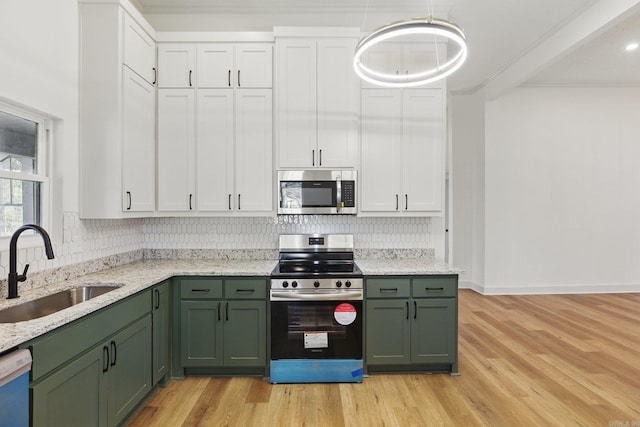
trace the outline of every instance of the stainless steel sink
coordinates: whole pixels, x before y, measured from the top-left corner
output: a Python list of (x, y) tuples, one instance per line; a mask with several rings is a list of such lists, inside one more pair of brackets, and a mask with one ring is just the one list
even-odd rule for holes
[(58, 292), (35, 300), (26, 302), (0, 311), (0, 323), (12, 323), (30, 320), (46, 316), (104, 294), (120, 287), (123, 284), (100, 284), (90, 285), (86, 285), (77, 287)]

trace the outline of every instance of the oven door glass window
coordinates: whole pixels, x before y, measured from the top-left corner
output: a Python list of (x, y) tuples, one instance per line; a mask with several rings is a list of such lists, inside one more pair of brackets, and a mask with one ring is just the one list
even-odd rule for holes
[(294, 208), (335, 207), (337, 203), (337, 185), (336, 181), (280, 181), (280, 192), (281, 208)]
[(326, 359), (362, 359), (362, 301), (272, 301), (271, 306), (271, 350), (272, 360), (283, 359), (307, 359), (311, 358)]

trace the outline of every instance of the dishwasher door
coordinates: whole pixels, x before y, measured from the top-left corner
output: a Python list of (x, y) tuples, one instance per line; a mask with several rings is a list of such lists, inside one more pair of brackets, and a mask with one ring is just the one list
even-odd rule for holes
[(0, 427), (29, 427), (29, 372), (31, 368), (32, 359), (29, 350), (23, 349), (8, 354), (0, 357)]

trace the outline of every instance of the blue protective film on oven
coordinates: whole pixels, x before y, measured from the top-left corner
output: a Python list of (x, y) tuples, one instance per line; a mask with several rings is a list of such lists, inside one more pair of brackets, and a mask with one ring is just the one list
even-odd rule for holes
[(363, 374), (363, 363), (362, 359), (289, 359), (287, 360), (272, 360), (270, 367), (270, 379), (271, 383), (312, 383), (316, 382), (320, 383), (325, 382), (362, 382)]

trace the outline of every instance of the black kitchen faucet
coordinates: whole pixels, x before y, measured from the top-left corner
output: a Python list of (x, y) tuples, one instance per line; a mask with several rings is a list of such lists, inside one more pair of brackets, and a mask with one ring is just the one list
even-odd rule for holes
[(7, 299), (11, 299), (19, 297), (17, 289), (18, 283), (26, 280), (26, 275), (30, 264), (26, 264), (23, 273), (20, 275), (17, 274), (17, 242), (18, 238), (22, 232), (30, 229), (39, 233), (42, 237), (44, 242), (45, 250), (48, 259), (53, 259), (54, 255), (49, 235), (42, 227), (32, 224), (25, 224), (18, 228), (14, 233), (11, 238), (9, 252), (10, 250), (10, 271), (8, 277), (8, 295)]

